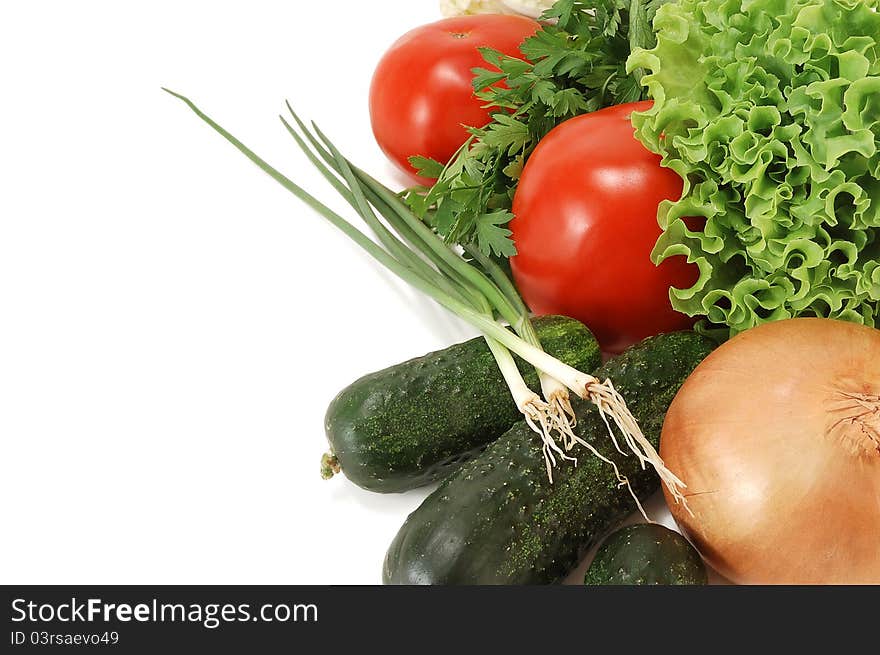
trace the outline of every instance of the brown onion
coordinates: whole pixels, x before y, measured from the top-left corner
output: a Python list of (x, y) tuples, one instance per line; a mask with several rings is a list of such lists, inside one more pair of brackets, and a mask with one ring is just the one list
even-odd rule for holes
[(669, 502), (676, 520), (711, 566), (734, 582), (752, 584), (880, 583), (880, 330), (835, 320), (808, 318), (773, 322), (744, 332), (716, 350), (690, 376), (669, 409), (662, 432), (661, 456), (669, 468), (686, 483), (687, 508)]

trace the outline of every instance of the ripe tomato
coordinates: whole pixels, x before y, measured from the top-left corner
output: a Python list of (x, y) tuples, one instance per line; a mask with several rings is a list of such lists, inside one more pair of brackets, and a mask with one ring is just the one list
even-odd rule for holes
[(538, 145), (524, 168), (513, 202), (514, 219), (509, 223), (518, 252), (510, 261), (514, 279), (525, 301), (536, 314), (558, 313), (576, 318), (589, 326), (606, 352), (616, 353), (650, 335), (690, 327), (694, 320), (672, 309), (668, 295), (670, 287), (690, 288), (698, 277), (698, 268), (681, 257), (668, 259), (656, 267), (649, 256), (661, 232), (657, 219), (658, 204), (665, 199), (679, 199), (683, 183), (676, 173), (660, 166), (660, 157), (648, 151), (635, 139), (630, 113), (650, 108), (650, 101), (620, 105), (571, 119), (554, 128)]
[(387, 156), (404, 171), (423, 184), (431, 181), (418, 177), (408, 161), (409, 156), (420, 155), (446, 163), (469, 137), (465, 126), (482, 127), (491, 120), (488, 111), (474, 94), (472, 86), (473, 67), (489, 67), (477, 48), (488, 46), (512, 56), (522, 57), (518, 46), (541, 27), (535, 20), (519, 16), (487, 14), (446, 19), (417, 28), (405, 34), (393, 44), (380, 61), (372, 79), (369, 97), (371, 123), (376, 140)]

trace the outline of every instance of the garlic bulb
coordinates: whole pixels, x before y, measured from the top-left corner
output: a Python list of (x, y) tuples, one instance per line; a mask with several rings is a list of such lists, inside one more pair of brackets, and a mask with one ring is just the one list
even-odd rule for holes
[(535, 18), (539, 17), (542, 13), (551, 7), (555, 2), (555, 0), (502, 0), (502, 4), (508, 9), (516, 13)]
[(508, 14), (518, 14), (530, 17), (537, 18), (554, 4), (555, 0), (440, 0), (441, 13), (446, 17), (491, 13)]
[(501, 0), (440, 0), (440, 9), (443, 16), (446, 17), (491, 13), (510, 14), (516, 13), (515, 11), (507, 7), (505, 2)]

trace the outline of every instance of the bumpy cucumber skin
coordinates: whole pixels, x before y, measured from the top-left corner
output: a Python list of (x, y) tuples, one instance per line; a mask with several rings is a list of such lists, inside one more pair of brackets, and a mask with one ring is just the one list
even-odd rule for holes
[(601, 545), (585, 576), (585, 585), (705, 585), (708, 581), (706, 569), (699, 554), (685, 538), (676, 532), (658, 524), (640, 524), (624, 527), (610, 535)]
[[(326, 411), (325, 430), (332, 449), (346, 477), (363, 488), (378, 492), (399, 492), (425, 485), (445, 477), (516, 423), (521, 418), (484, 338), (475, 338), (362, 377), (338, 394)], [(535, 328), (546, 351), (579, 370), (590, 371), (601, 363), (601, 354), (595, 338), (583, 324), (566, 317), (548, 316), (534, 320)], [(539, 390), (537, 375), (533, 367), (516, 360), (529, 387)]]
[[(554, 483), (549, 483), (538, 439), (525, 424), (520, 422), (478, 456), (455, 472), (410, 515), (389, 548), (382, 571), (385, 584), (545, 584), (555, 582), (574, 568), (585, 550), (599, 537), (635, 510), (635, 504), (626, 489), (620, 488), (610, 466), (589, 454), (583, 447), (576, 447), (578, 466), (566, 462), (554, 469)], [(683, 381), (714, 347), (711, 341), (693, 332), (680, 332), (652, 337), (636, 345), (595, 372), (596, 377), (612, 379), (652, 444), (657, 447), (666, 410)], [(575, 410), (579, 419), (575, 432), (616, 463), (641, 499), (658, 490), (660, 481), (652, 469), (642, 470), (634, 456), (621, 456), (614, 448), (599, 414), (589, 403), (576, 401)]]

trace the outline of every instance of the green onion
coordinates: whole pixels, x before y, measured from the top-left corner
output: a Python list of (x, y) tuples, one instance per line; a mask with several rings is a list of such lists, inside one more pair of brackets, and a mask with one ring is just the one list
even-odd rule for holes
[[(681, 492), (685, 485), (665, 467), (660, 456), (645, 437), (610, 380), (601, 381), (550, 356), (541, 347), (527, 309), (506, 274), (491, 259), (473, 250), (468, 251), (476, 265), (466, 260), (411, 211), (396, 194), (347, 160), (314, 123), (310, 130), (288, 105), (297, 130), (282, 116), (281, 122), (305, 155), (374, 233), (379, 243), (271, 166), (183, 95), (163, 89), (184, 102), (200, 118), (273, 179), (331, 223), (394, 274), (479, 330), (484, 336), (517, 405), (532, 429), (541, 436), (549, 479), (557, 459), (575, 460), (567, 453), (578, 442), (603, 459), (595, 449), (573, 434), (574, 415), (568, 397), (569, 390), (596, 404), (617, 448), (622, 452), (611, 424), (615, 425), (629, 449), (644, 466), (651, 463), (676, 498), (685, 501)], [(540, 375), (544, 401), (525, 385), (511, 352), (533, 365)], [(560, 448), (553, 435), (560, 436), (564, 448)], [(498, 319), (508, 322), (514, 331), (505, 327)]]

